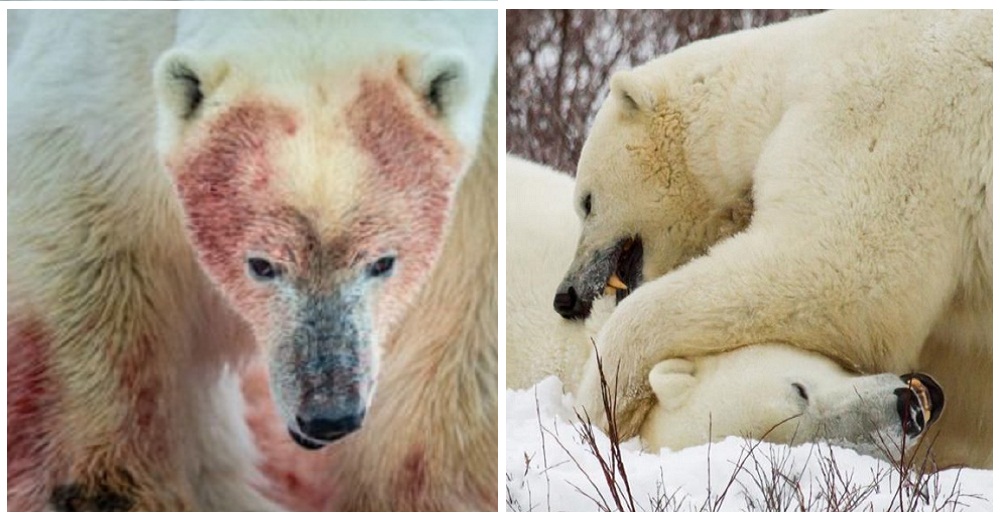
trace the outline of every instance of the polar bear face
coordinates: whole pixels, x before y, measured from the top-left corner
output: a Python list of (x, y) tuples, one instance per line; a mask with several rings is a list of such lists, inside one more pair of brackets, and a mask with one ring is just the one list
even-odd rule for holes
[(944, 395), (939, 385), (926, 374), (909, 374), (901, 377), (891, 374), (861, 376), (847, 372), (823, 356), (779, 345), (745, 347), (736, 351), (695, 360), (671, 359), (656, 364), (648, 378), (658, 400), (642, 429), (643, 442), (651, 449), (666, 447), (677, 449), (735, 435), (781, 443), (792, 444), (823, 440), (871, 455), (892, 458), (898, 455), (901, 446), (914, 447), (928, 426), (937, 420), (944, 406)]
[(201, 265), (235, 309), (246, 319), (267, 356), (273, 396), (292, 436), (304, 447), (317, 448), (359, 428), (373, 394), (383, 342), (392, 332), (437, 262), (452, 210), (456, 186), (476, 154), (484, 106), (495, 71), (495, 13), (413, 13), (332, 11), (324, 12), (203, 12), (181, 16), (178, 46), (161, 57), (155, 71), (159, 104), (161, 157), (176, 185), (191, 240)]
[(619, 301), (644, 281), (655, 279), (701, 253), (719, 239), (746, 225), (750, 214), (740, 205), (720, 204), (702, 181), (689, 170), (685, 153), (686, 117), (644, 83), (644, 77), (635, 71), (619, 73), (613, 77), (610, 94), (598, 112), (582, 151), (578, 166), (575, 199), (576, 210), (581, 220), (581, 234), (574, 260), (556, 296), (555, 309), (567, 319), (587, 318), (593, 300), (605, 292), (615, 291)]

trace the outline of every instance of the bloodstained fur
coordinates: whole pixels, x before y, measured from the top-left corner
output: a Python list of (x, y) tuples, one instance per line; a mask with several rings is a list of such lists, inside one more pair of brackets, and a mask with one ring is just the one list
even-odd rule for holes
[(411, 504), (419, 504), (426, 486), (427, 476), (427, 466), (423, 447), (415, 445), (406, 457), (403, 466), (402, 479), (401, 477), (402, 492), (407, 502)]
[[(245, 268), (247, 235), (263, 222), (269, 234), (284, 237), (302, 236), (306, 232), (301, 221), (292, 216), (268, 189), (276, 174), (268, 157), (271, 140), (295, 134), (298, 126), (288, 111), (257, 102), (248, 102), (229, 109), (213, 122), (202, 139), (203, 145), (190, 155), (175, 174), (177, 187), (184, 205), (189, 230), (202, 263), (218, 282), (226, 288), (231, 303), (250, 321), (266, 322), (265, 307), (261, 302), (267, 295), (248, 283)], [(278, 243), (270, 253), (278, 257), (295, 255), (281, 250), (287, 245)]]
[[(347, 111), (347, 124), (358, 146), (371, 159), (373, 170), (370, 191), (360, 203), (359, 213), (366, 215), (381, 215), (384, 211), (392, 222), (383, 232), (398, 240), (400, 261), (407, 263), (407, 271), (389, 292), (415, 292), (417, 286), (432, 269), (442, 246), (462, 161), (461, 150), (456, 142), (445, 135), (443, 124), (434, 120), (426, 110), (425, 103), (419, 102), (401, 81), (374, 77), (363, 77), (358, 96)], [(396, 204), (386, 209), (386, 198)], [(396, 205), (402, 200), (406, 206)], [(386, 298), (397, 297), (387, 293)]]
[(32, 509), (47, 501), (49, 473), (54, 464), (56, 440), (52, 433), (60, 430), (58, 424), (59, 410), (58, 406), (59, 388), (51, 373), (51, 368), (48, 362), (50, 355), (50, 340), (40, 321), (8, 315), (7, 376), (7, 462), (8, 510)]
[(121, 395), (125, 397), (127, 414), (124, 421), (120, 426), (120, 438), (126, 440), (118, 446), (118, 450), (137, 450), (141, 453), (129, 453), (137, 460), (158, 461), (169, 460), (170, 440), (165, 434), (169, 427), (169, 412), (167, 405), (172, 399), (163, 380), (164, 375), (161, 368), (165, 354), (160, 345), (147, 333), (134, 340), (123, 356), (119, 367)]

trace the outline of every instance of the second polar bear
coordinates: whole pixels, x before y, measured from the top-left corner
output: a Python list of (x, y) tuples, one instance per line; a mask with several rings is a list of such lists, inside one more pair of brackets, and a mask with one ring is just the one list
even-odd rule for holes
[[(679, 449), (734, 435), (792, 444), (822, 439), (869, 454), (896, 459), (900, 446), (914, 446), (928, 426), (939, 417), (945, 401), (941, 389), (930, 377), (921, 374), (898, 377), (892, 374), (861, 376), (849, 373), (823, 356), (779, 345), (750, 347), (694, 360), (670, 359), (657, 364), (647, 376), (657, 399), (640, 432), (646, 449)], [(515, 157), (507, 157), (507, 388), (526, 388), (553, 374), (571, 388), (578, 382), (592, 347), (590, 340), (614, 308), (610, 298), (598, 299), (587, 322), (562, 320), (550, 307), (549, 297), (571, 260), (578, 226), (571, 210), (573, 183), (571, 177)]]
[[(645, 376), (662, 359), (714, 354), (754, 344), (779, 343), (821, 354), (854, 371), (866, 373), (931, 370), (949, 393), (951, 404), (939, 423), (933, 457), (938, 466), (992, 466), (992, 13), (967, 11), (832, 12), (696, 43), (612, 78), (611, 92), (595, 119), (579, 159), (575, 206), (583, 224), (577, 253), (555, 298), (555, 306), (566, 318), (581, 318), (615, 273), (630, 292), (596, 339), (606, 365), (620, 365), (618, 422), (625, 435), (636, 434), (654, 400)], [(579, 386), (580, 403), (589, 409), (601, 407), (600, 387), (590, 370)]]

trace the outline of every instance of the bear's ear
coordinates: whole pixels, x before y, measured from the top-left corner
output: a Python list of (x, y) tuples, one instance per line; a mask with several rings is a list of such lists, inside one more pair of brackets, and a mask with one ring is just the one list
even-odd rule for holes
[(219, 84), (225, 74), (226, 68), (222, 63), (209, 60), (198, 59), (185, 51), (176, 50), (165, 53), (158, 61), (154, 71), (154, 82), (158, 99), (174, 114), (185, 121), (195, 117), (213, 88)]
[(688, 360), (676, 358), (662, 361), (653, 367), (649, 375), (649, 383), (659, 402), (660, 406), (668, 410), (675, 409), (681, 406), (686, 400), (696, 381), (694, 374), (695, 368), (694, 363)]
[(411, 65), (406, 63), (402, 66), (406, 80), (423, 99), (432, 115), (439, 118), (447, 117), (451, 112), (453, 108), (461, 104), (466, 94), (468, 79), (468, 67), (460, 56), (455, 55), (441, 54), (427, 57)]
[(647, 86), (641, 82), (637, 74), (631, 71), (624, 71), (616, 73), (612, 78), (611, 83), (611, 95), (617, 99), (623, 108), (623, 111), (627, 113), (652, 111), (655, 104), (655, 96), (652, 90)]

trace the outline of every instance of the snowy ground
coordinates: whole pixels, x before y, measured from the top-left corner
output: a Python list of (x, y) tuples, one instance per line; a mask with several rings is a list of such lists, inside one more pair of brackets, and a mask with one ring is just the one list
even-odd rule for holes
[[(615, 486), (621, 490), (617, 503), (598, 460), (582, 440), (572, 411), (572, 396), (564, 395), (560, 381), (552, 376), (527, 391), (507, 391), (506, 443), (507, 509), (524, 511), (665, 510), (861, 510), (940, 510), (991, 511), (993, 491), (992, 470), (950, 470), (922, 477), (912, 476), (900, 487), (900, 474), (889, 463), (837, 447), (820, 444), (791, 447), (731, 438), (718, 443), (672, 452), (664, 449), (659, 455), (642, 453), (635, 438), (621, 445), (621, 457), (633, 499), (631, 503), (620, 475)], [(609, 459), (610, 443), (600, 431), (595, 432), (600, 453)]]

